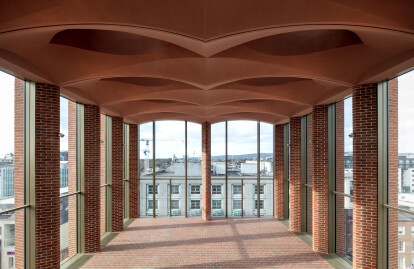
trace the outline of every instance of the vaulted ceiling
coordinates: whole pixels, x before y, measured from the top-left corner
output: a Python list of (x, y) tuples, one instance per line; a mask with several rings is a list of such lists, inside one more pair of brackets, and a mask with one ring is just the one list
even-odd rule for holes
[(80, 102), (99, 105), (104, 113), (123, 117), (126, 122), (139, 123), (151, 120), (174, 119), (198, 122), (243, 119), (260, 120), (277, 124), (287, 122), (290, 117), (303, 115), (310, 112), (313, 106), (338, 101), (350, 94), (354, 85), (373, 83), (396, 76), (414, 66), (414, 0), (292, 0), (288, 1), (276, 0), (169, 0), (126, 0), (122, 1), (104, 0), (55, 0), (43, 1), (0, 1), (0, 68), (19, 77), (60, 86), (63, 95)]

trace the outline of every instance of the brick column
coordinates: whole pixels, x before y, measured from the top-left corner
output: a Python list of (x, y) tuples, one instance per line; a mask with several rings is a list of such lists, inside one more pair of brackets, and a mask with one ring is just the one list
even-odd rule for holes
[(211, 124), (208, 122), (203, 122), (202, 125), (202, 219), (206, 221), (211, 220)]
[[(388, 195), (388, 204), (393, 205), (398, 205), (398, 78), (389, 81), (389, 94), (388, 98), (389, 110), (389, 142), (388, 146), (389, 154), (389, 172)], [(389, 254), (389, 268), (398, 268), (398, 211), (394, 210), (388, 210), (388, 216), (389, 220), (388, 224), (389, 234), (388, 244)]]
[(98, 106), (90, 105), (84, 105), (84, 147), (85, 145), (84, 154), (85, 154), (84, 158), (85, 162), (84, 164), (85, 182), (84, 181), (85, 189), (85, 207), (84, 211), (85, 217), (85, 253), (92, 253), (100, 250), (100, 111)]
[(290, 119), (290, 146), (289, 169), (290, 180), (289, 183), (289, 207), (290, 217), (289, 222), (290, 230), (294, 232), (301, 232), (301, 166), (301, 117), (295, 117)]
[(40, 83), (36, 83), (35, 106), (35, 191), (35, 196), (36, 205), (35, 210), (36, 220), (35, 224), (36, 268), (60, 268), (60, 164), (60, 139), (58, 135), (60, 131), (60, 90), (57, 86)]
[(112, 120), (112, 231), (115, 232), (123, 231), (123, 193), (124, 195), (123, 186), (123, 147), (123, 119), (119, 117), (113, 117)]
[[(336, 165), (336, 176), (335, 181), (336, 191), (344, 192), (344, 185), (345, 177), (344, 171), (345, 167), (344, 166), (345, 158), (344, 156), (345, 152), (344, 129), (345, 122), (344, 121), (344, 101), (336, 103)], [(337, 196), (335, 200), (336, 202), (336, 253), (342, 257), (346, 256), (345, 255), (345, 221), (345, 212), (344, 205), (345, 197), (341, 196)]]
[(138, 158), (138, 125), (134, 124), (129, 124), (129, 142), (130, 146), (129, 151), (129, 212), (130, 218), (139, 218), (138, 210), (139, 206), (138, 195), (139, 186), (138, 185), (138, 167), (139, 163)]
[(274, 190), (274, 202), (275, 218), (284, 219), (284, 125), (275, 125), (275, 138), (274, 145), (275, 149), (274, 170), (275, 183)]
[[(106, 136), (106, 117), (104, 114), (100, 114), (100, 142), (101, 140), (100, 147), (100, 185), (102, 185), (106, 184), (106, 145), (107, 141)], [(101, 187), (100, 190), (100, 233), (101, 235), (105, 233), (106, 231), (106, 188), (108, 187)]]
[[(76, 103), (68, 100), (68, 132), (67, 136), (68, 142), (68, 193), (72, 193), (77, 191), (77, 143), (76, 122), (77, 118), (76, 113)], [(68, 257), (71, 257), (77, 253), (77, 209), (77, 196), (71, 196), (62, 199), (68, 199)]]
[(312, 171), (313, 178), (312, 179), (312, 197), (313, 201), (312, 205), (313, 217), (313, 236), (312, 244), (313, 250), (319, 253), (328, 253), (328, 106), (326, 105), (314, 106), (312, 117), (313, 126), (312, 133), (313, 140), (312, 147), (313, 154)]
[[(24, 90), (25, 88), (24, 81), (17, 78), (15, 78), (15, 82), (14, 117), (14, 181), (15, 207), (24, 205), (24, 171), (25, 167), (24, 156)], [(24, 210), (15, 211), (14, 218), (15, 216), (15, 268), (24, 268), (24, 235), (25, 231), (24, 226)]]
[(376, 268), (377, 264), (377, 220), (378, 204), (377, 200), (378, 170), (378, 151), (377, 96), (377, 84), (368, 84), (355, 87), (353, 91), (353, 128), (355, 135), (353, 139), (353, 189), (353, 218), (353, 249), (354, 253), (353, 262), (355, 268)]

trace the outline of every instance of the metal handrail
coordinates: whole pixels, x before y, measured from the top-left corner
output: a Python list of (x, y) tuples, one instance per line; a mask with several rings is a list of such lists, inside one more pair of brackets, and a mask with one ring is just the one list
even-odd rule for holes
[(79, 191), (75, 192), (74, 192), (59, 196), (61, 197), (59, 198), (62, 198), (74, 195), (82, 193)]
[(0, 215), (5, 214), (19, 210), (25, 208), (32, 206), (28, 204), (29, 205), (25, 205), (21, 206), (6, 210), (0, 212)]
[(312, 188), (313, 187), (312, 184), (309, 184), (305, 183), (304, 185), (307, 187)]
[(353, 195), (347, 194), (342, 192), (332, 191), (335, 195), (338, 195), (346, 197), (351, 198), (353, 199)]
[(105, 183), (107, 184), (100, 185), (100, 187), (111, 186), (111, 184)]
[(410, 214), (413, 214), (414, 216), (414, 211), (409, 210), (401, 208), (397, 206), (393, 206), (388, 204), (383, 204), (383, 206), (387, 208), (396, 210), (402, 212)]

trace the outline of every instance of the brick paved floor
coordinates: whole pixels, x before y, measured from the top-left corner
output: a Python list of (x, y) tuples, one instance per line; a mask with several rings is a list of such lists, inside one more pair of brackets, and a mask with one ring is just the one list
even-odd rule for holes
[(321, 257), (312, 251), (310, 247), (292, 233), (280, 222), (271, 218), (222, 219), (205, 222), (198, 218), (142, 218), (134, 221), (126, 230), (120, 234), (82, 267), (85, 268), (333, 268)]

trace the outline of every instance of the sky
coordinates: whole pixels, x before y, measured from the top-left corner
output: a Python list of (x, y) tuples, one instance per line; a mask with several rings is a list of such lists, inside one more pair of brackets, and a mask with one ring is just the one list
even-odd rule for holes
[[(399, 153), (414, 153), (414, 71), (399, 77)], [(14, 77), (0, 71), (0, 158), (6, 154), (14, 151)], [(156, 122), (156, 139), (157, 141), (156, 156), (162, 158), (170, 158), (174, 155), (180, 158), (184, 155), (184, 141), (185, 137), (184, 122), (180, 121), (164, 121), (160, 122)], [(228, 139), (228, 149), (230, 155), (248, 154), (257, 152), (257, 122), (251, 121), (232, 121), (228, 123), (229, 138)], [(189, 157), (201, 157), (201, 125), (188, 122), (188, 151)], [(212, 156), (224, 155), (225, 149), (224, 144), (225, 142), (224, 123), (219, 123), (211, 125), (212, 139)], [(352, 98), (345, 99), (345, 151), (352, 151), (352, 139), (347, 136), (352, 132)], [(272, 152), (273, 144), (272, 125), (261, 122), (261, 152), (266, 153)], [(61, 150), (67, 150), (67, 99), (61, 98), (61, 132), (66, 134), (61, 141)], [(152, 123), (141, 124), (141, 138), (150, 139), (149, 148), (152, 157)], [(146, 149), (146, 141), (140, 141), (141, 150)]]

